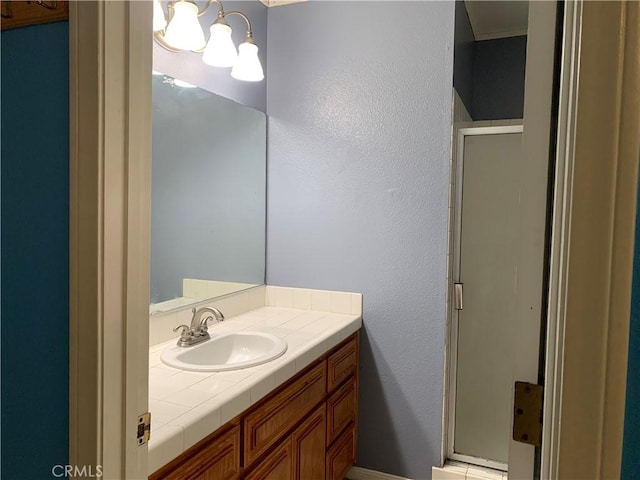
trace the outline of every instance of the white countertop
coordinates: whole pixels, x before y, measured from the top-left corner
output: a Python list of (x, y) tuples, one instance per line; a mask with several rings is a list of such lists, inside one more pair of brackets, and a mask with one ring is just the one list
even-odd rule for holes
[(355, 332), (362, 326), (361, 314), (345, 314), (311, 310), (267, 306), (250, 311), (209, 327), (211, 336), (231, 331), (248, 330), (270, 333), (285, 339), (289, 347), (284, 355), (269, 363), (245, 369), (226, 372), (191, 372), (175, 369), (162, 363), (159, 356), (164, 348), (175, 345), (175, 339), (150, 347), (149, 400), (152, 417), (152, 430), (149, 445), (149, 473), (153, 472), (170, 461), (245, 410)]

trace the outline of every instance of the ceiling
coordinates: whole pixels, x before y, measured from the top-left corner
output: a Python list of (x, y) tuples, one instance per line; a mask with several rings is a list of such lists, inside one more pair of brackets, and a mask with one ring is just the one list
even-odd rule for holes
[(280, 6), (289, 4), (294, 3), (298, 3), (307, 0), (259, 0), (268, 7)]
[(474, 0), (465, 0), (465, 5), (474, 34), (476, 41), (485, 40), (517, 36), (522, 35), (526, 35), (528, 23), (528, 12), (529, 2), (525, 0), (512, 0), (496, 1)]

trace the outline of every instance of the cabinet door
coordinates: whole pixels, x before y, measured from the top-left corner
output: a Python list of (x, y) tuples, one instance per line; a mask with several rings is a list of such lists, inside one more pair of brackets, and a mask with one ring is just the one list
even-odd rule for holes
[(326, 461), (326, 480), (343, 480), (348, 471), (355, 461), (355, 433), (353, 427), (344, 432), (327, 452)]
[(292, 438), (290, 437), (264, 459), (257, 467), (244, 477), (245, 480), (288, 480), (293, 478), (293, 445)]
[(199, 445), (195, 451), (188, 454), (188, 458), (179, 457), (153, 474), (149, 479), (154, 480), (229, 480), (237, 478), (240, 468), (240, 427), (235, 427), (203, 445)]
[(210, 465), (204, 472), (197, 476), (194, 480), (230, 480), (236, 478), (239, 470), (239, 428), (237, 438), (234, 437), (233, 444), (227, 443), (221, 443), (219, 446), (220, 449), (215, 456), (216, 460), (214, 464)]
[(326, 421), (325, 410), (325, 406), (321, 405), (317, 410), (294, 431), (293, 436), (295, 480), (325, 480), (325, 427)]

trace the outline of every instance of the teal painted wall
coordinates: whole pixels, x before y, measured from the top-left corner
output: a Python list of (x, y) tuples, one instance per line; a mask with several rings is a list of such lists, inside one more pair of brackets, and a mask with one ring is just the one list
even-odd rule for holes
[(53, 477), (52, 466), (68, 462), (68, 303), (69, 195), (68, 22), (60, 22), (5, 31), (1, 35), (1, 144), (0, 148), (1, 226), (1, 368), (2, 381), (1, 402), (1, 479), (6, 480), (39, 480)]
[(635, 249), (633, 269), (632, 301), (631, 306), (630, 333), (626, 401), (622, 470), (622, 480), (640, 478), (640, 204), (637, 209), (636, 224)]

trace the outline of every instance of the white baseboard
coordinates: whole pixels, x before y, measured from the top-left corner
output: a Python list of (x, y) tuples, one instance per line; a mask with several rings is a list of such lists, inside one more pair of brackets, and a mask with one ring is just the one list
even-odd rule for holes
[(409, 480), (411, 479), (390, 474), (358, 467), (352, 467), (348, 472), (346, 477), (350, 480)]

